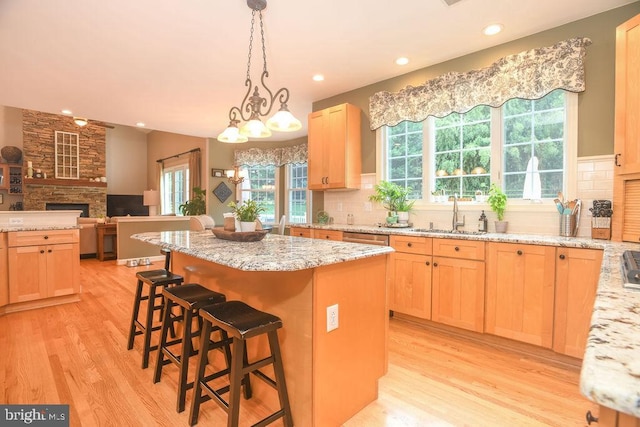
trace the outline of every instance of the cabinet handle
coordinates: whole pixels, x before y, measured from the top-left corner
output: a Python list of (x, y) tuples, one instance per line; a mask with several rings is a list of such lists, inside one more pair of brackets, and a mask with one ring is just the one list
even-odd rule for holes
[(424, 263), (428, 266), (431, 264), (429, 263), (431, 262), (427, 261)]
[(454, 250), (456, 251), (459, 251), (460, 249), (460, 248), (456, 246), (455, 248), (454, 246)]
[(522, 250), (518, 250), (516, 253), (518, 254), (516, 255), (522, 255), (523, 254)]
[(618, 153), (616, 154), (615, 155), (615, 166), (620, 167), (622, 166), (620, 165), (622, 164), (618, 163), (618, 159), (620, 155), (622, 154)]
[(45, 235), (44, 238), (46, 240), (50, 237), (47, 235)]
[(51, 253), (53, 251), (50, 249), (49, 248), (48, 253)]
[(593, 422), (598, 422), (598, 418), (594, 417), (591, 412), (589, 409), (586, 414), (586, 420), (589, 426)]
[(410, 242), (408, 243), (407, 244), (408, 247), (412, 247), (412, 243)]
[(434, 262), (433, 265), (433, 267), (437, 267), (438, 266), (437, 262)]
[(43, 254), (44, 254), (45, 251), (44, 250), (40, 250), (40, 253)]
[(565, 259), (565, 255), (564, 254), (560, 254), (559, 257), (562, 261), (563, 260)]

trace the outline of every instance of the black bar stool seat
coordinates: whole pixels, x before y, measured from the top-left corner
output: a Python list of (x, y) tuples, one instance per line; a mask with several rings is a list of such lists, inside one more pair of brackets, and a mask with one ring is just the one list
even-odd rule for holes
[[(161, 316), (164, 305), (164, 300), (161, 293), (157, 289), (158, 287), (165, 288), (169, 286), (177, 286), (182, 284), (184, 280), (183, 276), (175, 274), (169, 271), (171, 250), (164, 248), (160, 252), (165, 255), (165, 268), (161, 269), (147, 270), (136, 272), (137, 283), (132, 312), (132, 316), (130, 324), (127, 349), (129, 350), (133, 349), (135, 337), (139, 335), (143, 335), (143, 346), (142, 369), (148, 368), (150, 353), (159, 347), (151, 345), (151, 336), (154, 331), (160, 330), (160, 326), (153, 326), (153, 313), (157, 311), (161, 311)], [(147, 312), (143, 323), (138, 319), (140, 307), (142, 301), (148, 301)], [(143, 295), (143, 289), (145, 285), (149, 288), (147, 295)], [(171, 323), (172, 335), (175, 336), (173, 329), (173, 323)]]
[[(172, 363), (179, 367), (178, 393), (176, 411), (181, 412), (185, 410), (186, 391), (193, 387), (194, 382), (187, 382), (190, 357), (198, 354), (191, 341), (193, 336), (198, 336), (202, 329), (203, 320), (198, 316), (198, 310), (203, 307), (227, 301), (225, 295), (206, 288), (198, 284), (186, 284), (177, 287), (163, 288), (162, 293), (165, 299), (165, 307), (162, 324), (160, 340), (153, 382), (158, 383), (161, 378), (163, 366)], [(174, 320), (171, 309), (175, 305), (181, 307), (182, 315), (183, 333), (181, 338), (169, 341), (167, 335)], [(231, 357), (229, 346), (230, 342), (225, 333), (221, 331), (221, 340), (209, 342), (209, 349), (224, 347), (227, 365), (229, 365)], [(196, 332), (191, 329), (194, 317), (198, 320), (199, 328)], [(176, 346), (181, 343), (180, 355), (172, 351), (172, 347)]]
[[(190, 425), (197, 424), (201, 402), (213, 399), (228, 413), (227, 427), (238, 427), (241, 385), (245, 384), (245, 398), (251, 397), (246, 395), (249, 374), (253, 374), (278, 391), (280, 409), (258, 422), (253, 426), (265, 426), (283, 417), (284, 426), (291, 427), (293, 423), (286, 385), (277, 331), (282, 325), (281, 319), (271, 314), (260, 311), (240, 301), (229, 301), (224, 303), (204, 307), (198, 312), (204, 321), (202, 336), (207, 337), (213, 327), (217, 327), (226, 332), (232, 340), (232, 358), (229, 385), (215, 391), (209, 384), (209, 377), (203, 377), (207, 363), (205, 342), (203, 338), (203, 345), (199, 357), (190, 416)], [(267, 333), (270, 352), (269, 357), (250, 363), (247, 361), (246, 339)], [(260, 368), (273, 364), (275, 380), (263, 373)], [(228, 401), (221, 396), (229, 391)]]

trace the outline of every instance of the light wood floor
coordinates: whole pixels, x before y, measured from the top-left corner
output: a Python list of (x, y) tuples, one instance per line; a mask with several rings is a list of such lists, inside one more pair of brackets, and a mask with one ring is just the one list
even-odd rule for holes
[[(104, 262), (90, 259), (81, 261), (82, 302), (0, 316), (0, 403), (69, 403), (72, 426), (188, 426), (188, 409), (179, 415), (175, 411), (175, 367), (166, 367), (160, 384), (152, 384), (154, 355), (149, 369), (141, 370), (139, 337), (133, 350), (125, 350), (136, 271), (147, 268), (161, 268), (160, 262), (148, 267), (130, 268), (116, 265), (114, 261)], [(578, 391), (579, 369), (549, 364), (524, 355), (450, 336), (402, 321), (391, 319), (389, 372), (380, 382), (379, 398), (350, 420), (345, 426), (585, 426), (584, 415), (587, 410), (597, 413), (597, 406), (581, 396)], [(269, 410), (267, 401), (258, 396), (242, 403), (241, 420), (243, 424), (256, 422)], [(224, 425), (226, 417), (213, 401), (203, 404), (199, 425)]]

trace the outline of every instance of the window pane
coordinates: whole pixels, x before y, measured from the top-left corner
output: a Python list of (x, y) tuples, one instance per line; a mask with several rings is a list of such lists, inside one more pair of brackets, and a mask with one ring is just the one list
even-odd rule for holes
[(288, 186), (288, 223), (307, 223), (307, 216), (308, 209), (307, 202), (307, 196), (308, 192), (307, 187), (307, 164), (291, 164), (287, 166), (289, 179)]
[(404, 187), (411, 187), (415, 198), (422, 198), (423, 150), (423, 124), (405, 121), (395, 126), (387, 128), (387, 180)]
[(248, 200), (254, 200), (262, 206), (264, 210), (259, 216), (260, 221), (265, 224), (276, 224), (276, 166), (251, 166), (249, 167), (242, 167), (246, 177), (240, 185), (241, 189), (240, 202)]

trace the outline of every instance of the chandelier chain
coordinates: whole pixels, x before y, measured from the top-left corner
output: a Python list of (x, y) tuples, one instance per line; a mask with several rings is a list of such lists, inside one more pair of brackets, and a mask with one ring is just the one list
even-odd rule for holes
[[(248, 63), (247, 68), (246, 79), (249, 80), (251, 79), (250, 73), (251, 65), (251, 60), (253, 41), (254, 30), (255, 18), (255, 10), (252, 10), (251, 28), (250, 32), (250, 36), (248, 54)], [(261, 19), (261, 14), (260, 17)]]
[(261, 36), (262, 47), (263, 61), (263, 72), (267, 74), (267, 65), (266, 50), (265, 45), (264, 28), (262, 16), (262, 11), (259, 11), (260, 24)]

